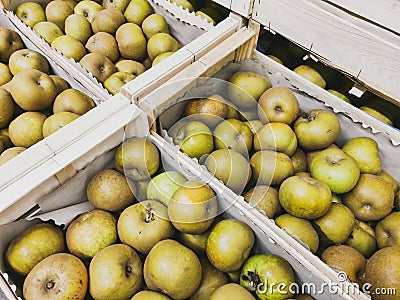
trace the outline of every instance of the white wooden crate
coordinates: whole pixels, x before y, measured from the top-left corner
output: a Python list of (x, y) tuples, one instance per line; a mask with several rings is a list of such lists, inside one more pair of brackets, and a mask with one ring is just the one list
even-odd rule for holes
[[(4, 252), (7, 245), (16, 235), (26, 228), (42, 220), (53, 220), (56, 224), (63, 225), (69, 224), (75, 216), (93, 208), (86, 200), (86, 186), (89, 179), (101, 169), (112, 167), (116, 148), (125, 138), (140, 135), (145, 131), (137, 128), (138, 123), (141, 118), (130, 121), (128, 117), (132, 115), (132, 106), (117, 114), (113, 122), (111, 120), (107, 130), (101, 126), (88, 135), (82, 138), (77, 145), (72, 145), (57, 158), (65, 164), (72, 163), (77, 173), (66, 181), (62, 186), (48, 186), (48, 192), (41, 204), (41, 214), (36, 214), (12, 223), (0, 225), (0, 287), (9, 299), (21, 299), (21, 286), (10, 278), (4, 260)], [(224, 187), (210, 181), (216, 180), (186, 156), (181, 153), (177, 153), (175, 148), (157, 135), (148, 136), (160, 150), (164, 164), (164, 169), (178, 171), (190, 180), (197, 180), (209, 184), (214, 190), (217, 196), (219, 206), (226, 208), (222, 216), (224, 218), (233, 218), (241, 220), (251, 226), (256, 236), (256, 242), (254, 248), (254, 253), (271, 253), (282, 256), (290, 263), (294, 270), (298, 284), (312, 284), (319, 288), (323, 286), (322, 274), (314, 272), (289, 253), (288, 249), (290, 245), (279, 237), (261, 222), (249, 217), (247, 209), (226, 193)], [(28, 213), (27, 207), (12, 207), (10, 213), (15, 214)], [(98, 138), (90, 150), (82, 145), (92, 145), (94, 135)], [(147, 125), (146, 121), (139, 123)], [(117, 123), (115, 119), (122, 120)], [(21, 203), (27, 199), (21, 199)]]
[[(126, 89), (125, 94), (134, 96), (138, 93), (143, 93), (143, 87), (150, 88), (157, 85), (164, 77), (168, 78), (175, 74), (195, 60), (195, 53), (191, 51), (190, 43), (194, 41), (214, 28), (214, 26), (201, 17), (188, 13), (180, 7), (173, 4), (166, 0), (148, 0), (155, 12), (164, 16), (168, 22), (171, 33), (183, 47), (177, 51), (167, 59), (164, 60), (155, 67), (148, 70), (136, 78), (131, 82), (133, 86)], [(37, 45), (40, 45), (41, 49), (76, 79), (85, 86), (102, 101), (107, 100), (110, 96), (107, 90), (85, 69), (78, 63), (72, 59), (68, 59), (58, 52), (46, 42), (37, 34), (20, 20), (14, 13), (18, 5), (29, 0), (15, 0), (13, 1), (5, 1), (5, 13), (16, 26)], [(220, 28), (226, 26), (226, 31), (220, 29), (212, 32), (210, 38), (204, 38), (201, 40), (205, 45), (215, 39), (217, 34), (221, 34), (221, 38), (225, 38), (228, 30), (234, 31), (238, 24), (231, 20), (231, 22), (225, 22), (218, 27)], [(36, 0), (35, 2), (45, 5), (52, 0)], [(195, 43), (194, 51), (199, 45)]]
[[(183, 97), (191, 94), (193, 89), (200, 88), (203, 83), (208, 83), (204, 77), (215, 75), (216, 78), (227, 80), (237, 71), (253, 71), (274, 78), (274, 82), (290, 87), (296, 94), (299, 100), (301, 111), (307, 111), (314, 108), (331, 110), (336, 113), (341, 123), (342, 132), (338, 142), (342, 143), (350, 138), (360, 136), (367, 136), (376, 140), (379, 145), (383, 169), (390, 173), (396, 178), (400, 178), (400, 170), (396, 167), (399, 163), (395, 162), (400, 146), (400, 131), (380, 121), (345, 102), (339, 100), (328, 92), (316, 86), (290, 70), (256, 51), (248, 51), (254, 48), (250, 45), (254, 40), (255, 33), (248, 29), (243, 28), (233, 36), (218, 47), (213, 49), (196, 63), (188, 67), (161, 87), (143, 98), (140, 106), (149, 116), (151, 122), (163, 117), (162, 113), (169, 109), (169, 113), (165, 117), (171, 125), (183, 116), (179, 113), (174, 115), (174, 105), (178, 105)], [(242, 199), (241, 203), (250, 211), (256, 220), (263, 223), (280, 238), (289, 243), (291, 247), (288, 251), (305, 265), (317, 269), (323, 273), (326, 279), (339, 284), (336, 273), (313, 254), (275, 225), (272, 220), (267, 219), (263, 214), (245, 204), (243, 198), (226, 189), (226, 193), (230, 194), (232, 198)], [(367, 295), (355, 291), (350, 297), (354, 299), (368, 299)], [(350, 285), (346, 285), (342, 288), (351, 290)], [(324, 299), (320, 294), (317, 299)], [(330, 294), (325, 297), (336, 297)], [(183, 112), (178, 107), (177, 111)]]
[(267, 28), (271, 29), (308, 50), (326, 64), (343, 72), (357, 82), (372, 90), (380, 96), (398, 105), (400, 104), (400, 75), (398, 71), (400, 67), (400, 36), (398, 30), (400, 26), (396, 13), (399, 9), (397, 1), (391, 0), (377, 2), (371, 1), (364, 2), (335, 0), (331, 1), (305, 0), (259, 0), (254, 3), (252, 18)]
[(253, 8), (253, 4), (254, 0), (213, 0), (213, 2), (217, 3), (246, 18), (248, 18), (251, 16)]

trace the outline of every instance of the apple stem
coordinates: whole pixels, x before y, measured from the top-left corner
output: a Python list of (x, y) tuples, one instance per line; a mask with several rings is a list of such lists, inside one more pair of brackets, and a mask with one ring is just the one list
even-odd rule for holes
[(128, 274), (132, 273), (132, 267), (129, 265), (127, 265), (126, 268), (127, 275), (130, 275)]
[(242, 280), (247, 281), (248, 281), (252, 289), (255, 290), (260, 282), (260, 277), (255, 272), (251, 271), (247, 271), (247, 275), (242, 275)]
[(146, 210), (146, 214), (145, 221), (147, 223), (149, 223), (155, 220), (154, 214), (151, 210), (151, 208), (150, 208)]
[(309, 122), (313, 121), (315, 118), (315, 116), (313, 115), (307, 114), (309, 113), (304, 113), (302, 117), (303, 118), (307, 120)]

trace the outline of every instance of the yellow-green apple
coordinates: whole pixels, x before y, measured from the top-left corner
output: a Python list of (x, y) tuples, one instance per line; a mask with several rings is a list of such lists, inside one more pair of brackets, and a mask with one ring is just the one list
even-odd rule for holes
[(154, 11), (152, 7), (148, 1), (144, 0), (133, 0), (135, 1), (130, 1), (128, 5), (125, 10), (124, 15), (125, 19), (130, 23), (134, 23), (140, 26), (141, 26), (143, 21), (147, 16), (151, 15)]
[(184, 176), (177, 172), (173, 171), (166, 171), (152, 178), (147, 187), (147, 199), (152, 200), (156, 200), (161, 201), (164, 205), (168, 206), (170, 200), (173, 194), (186, 180)]
[(32, 28), (35, 24), (40, 22), (42, 21), (46, 21), (46, 17), (44, 9), (40, 4), (32, 1), (27, 1), (29, 2), (25, 2), (18, 5), (15, 12), (16, 16), (20, 19), (27, 25)]
[(292, 176), (283, 181), (279, 190), (279, 198), (281, 206), (290, 214), (297, 217), (308, 219), (315, 219), (324, 215), (329, 209), (332, 203), (332, 195), (329, 186), (324, 183), (313, 178), (308, 177)]
[(62, 0), (54, 0), (49, 2), (46, 6), (45, 11), (47, 21), (52, 23), (56, 25), (63, 31), (64, 31), (65, 21), (68, 16), (74, 13), (74, 11), (71, 7), (66, 1)]
[(177, 51), (180, 47), (180, 45), (178, 41), (168, 33), (157, 33), (151, 37), (148, 41), (147, 46), (147, 52), (149, 56), (152, 61), (159, 55), (166, 52), (173, 52)]
[(83, 45), (85, 45), (87, 41), (90, 37), (92, 35), (92, 31), (90, 22), (83, 15), (77, 14), (70, 14), (72, 15), (68, 16), (65, 22), (65, 34), (72, 37), (76, 39)]
[(65, 56), (65, 57), (74, 59), (76, 61), (80, 61), (82, 57), (86, 54), (86, 51), (84, 46), (80, 41), (73, 37), (68, 35), (62, 35), (53, 40), (51, 44), (51, 46)]
[(43, 139), (42, 127), (46, 117), (43, 113), (37, 112), (33, 112), (29, 111), (23, 113), (13, 120), (9, 125), (9, 132), (10, 138), (13, 144), (18, 147), (22, 147), (27, 148), (33, 145)]
[(91, 97), (79, 90), (72, 88), (70, 88), (65, 90), (58, 94), (54, 101), (53, 106), (53, 112), (56, 113), (64, 111), (65, 112), (71, 112), (80, 115), (84, 114), (91, 109), (95, 107), (95, 104)]
[(361, 173), (375, 174), (379, 174), (382, 170), (381, 161), (379, 155), (379, 150), (377, 142), (371, 138), (367, 137), (357, 137), (348, 140), (342, 147), (343, 151), (354, 158), (357, 162), (359, 166)]
[(398, 229), (400, 225), (400, 212), (393, 212), (387, 216), (383, 219), (379, 221), (375, 228), (376, 239), (379, 248), (394, 246), (399, 247), (400, 245), (400, 233)]
[(104, 83), (106, 79), (116, 72), (115, 66), (111, 60), (104, 55), (99, 53), (89, 53), (84, 55), (79, 62), (81, 65), (83, 67), (91, 73), (100, 83)]
[(85, 17), (91, 23), (96, 12), (103, 10), (103, 7), (98, 3), (94, 1), (90, 0), (83, 0), (78, 2), (74, 8), (74, 12), (75, 14), (79, 14)]
[(347, 245), (354, 248), (364, 255), (364, 257), (368, 258), (376, 251), (377, 247), (377, 243), (374, 229), (370, 226), (364, 222), (356, 220), (356, 224), (354, 227), (352, 232), (349, 237), (345, 243)]
[(328, 89), (327, 91), (340, 99), (346, 102), (350, 103), (350, 99), (348, 97), (337, 91), (336, 90)]
[(324, 78), (320, 75), (318, 71), (311, 67), (306, 65), (301, 65), (297, 67), (293, 70), (293, 71), (304, 78), (322, 88), (325, 89), (326, 85), (326, 82)]
[(94, 14), (92, 22), (92, 28), (94, 33), (101, 32), (105, 32), (114, 35), (119, 27), (120, 26), (125, 23), (125, 19), (123, 15), (119, 10), (111, 8), (107, 8), (97, 12)]
[(228, 283), (226, 284), (221, 286), (214, 291), (211, 295), (209, 299), (212, 300), (223, 300), (229, 298), (229, 299), (244, 300), (256, 300), (256, 298), (248, 291), (243, 287), (237, 283)]
[(264, 212), (268, 218), (272, 218), (276, 215), (282, 210), (279, 201), (278, 191), (274, 188), (266, 185), (257, 185), (247, 192), (244, 196), (245, 201), (249, 203), (251, 207), (253, 207)]
[(145, 67), (142, 63), (135, 61), (131, 60), (127, 60), (123, 59), (124, 60), (119, 60), (119, 61), (115, 63), (116, 70), (119, 72), (127, 72), (132, 74), (133, 75), (137, 76), (145, 72), (146, 68)]
[(211, 128), (213, 128), (224, 119), (227, 118), (228, 106), (225, 99), (221, 96), (217, 94), (214, 94), (206, 98), (197, 99), (189, 101), (185, 108), (185, 115), (190, 116), (196, 120), (201, 121)]
[(14, 76), (22, 70), (27, 69), (36, 69), (45, 73), (49, 73), (49, 65), (47, 59), (40, 53), (36, 51), (29, 49), (22, 49), (16, 51), (10, 56), (8, 65), (11, 72)]
[[(47, 21), (43, 21), (38, 23), (33, 27), (33, 30), (43, 38), (47, 43), (51, 44), (54, 39), (58, 37), (63, 35), (63, 33), (59, 27), (53, 23)], [(64, 2), (62, 1), (60, 0), (60, 2)]]
[(147, 44), (146, 39), (140, 27), (133, 23), (125, 23), (118, 28), (116, 32), (115, 36), (121, 56), (126, 59), (130, 59), (134, 60), (141, 61), (146, 58), (146, 46)]
[(24, 48), (24, 45), (20, 37), (15, 31), (2, 26), (0, 26), (0, 62), (5, 63), (3, 64), (8, 64), (9, 57), (16, 51)]
[(136, 76), (126, 72), (116, 72), (112, 74), (104, 81), (103, 86), (113, 95), (114, 95), (120, 92), (121, 88), (126, 84), (135, 78), (136, 78)]
[(258, 114), (260, 119), (264, 124), (270, 122), (280, 122), (285, 123), (290, 125), (298, 117), (299, 109), (299, 105), (297, 99), (293, 93), (289, 88), (282, 86), (276, 86), (267, 90), (261, 95), (259, 99)]
[(303, 150), (302, 150), (299, 148), (297, 148), (293, 155), (290, 157), (293, 165), (293, 173), (295, 174), (299, 172), (306, 172), (308, 168), (307, 163), (307, 159), (306, 155)]
[(340, 133), (340, 125), (339, 121), (334, 113), (326, 110), (319, 109), (315, 109), (301, 115), (294, 123), (294, 130), (298, 139), (298, 143), (304, 150), (316, 150), (325, 148), (336, 140)]
[(46, 118), (46, 119), (43, 125), (43, 137), (45, 138), (78, 118), (80, 115), (70, 112), (59, 112), (53, 114)]
[(13, 118), (14, 109), (14, 105), (15, 105), (12, 97), (10, 93), (5, 90), (1, 88), (0, 89), (0, 128), (3, 128), (7, 126)]
[(142, 27), (142, 29), (147, 39), (151, 38), (151, 37), (157, 33), (169, 33), (169, 29), (168, 24), (164, 16), (163, 16), (159, 14), (151, 14), (143, 20)]

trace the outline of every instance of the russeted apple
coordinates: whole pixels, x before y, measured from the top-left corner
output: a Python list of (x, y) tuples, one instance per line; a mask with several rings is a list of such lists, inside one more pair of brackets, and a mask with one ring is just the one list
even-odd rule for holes
[(156, 200), (162, 202), (166, 206), (168, 206), (170, 200), (173, 194), (183, 183), (187, 181), (185, 177), (179, 173), (174, 171), (167, 171), (159, 174), (151, 179), (147, 187), (146, 191), (147, 199), (150, 200)]
[(103, 0), (102, 3), (102, 5), (105, 9), (110, 8), (116, 9), (120, 11), (122, 13), (124, 13), (126, 8), (128, 5), (130, 1), (131, 0)]
[(160, 54), (155, 57), (153, 61), (151, 66), (153, 67), (162, 61), (175, 53), (175, 51), (168, 51), (170, 52), (165, 52)]
[(370, 174), (361, 174), (356, 186), (349, 192), (343, 195), (342, 199), (343, 203), (351, 209), (358, 220), (365, 221), (374, 221), (382, 219), (392, 211), (394, 204), (394, 191), (390, 184), (386, 180), (379, 176)]
[(260, 300), (277, 299), (287, 299), (293, 296), (293, 292), (291, 291), (290, 287), (295, 281), (294, 271), (288, 261), (280, 256), (273, 254), (257, 254), (248, 258), (243, 265), (240, 278), (240, 284), (250, 291), (254, 292)]
[(120, 26), (125, 23), (125, 19), (123, 15), (119, 10), (112, 8), (107, 8), (102, 10), (95, 13), (93, 17), (92, 24), (93, 33), (104, 32), (114, 35)]
[(276, 86), (267, 90), (261, 95), (259, 99), (258, 114), (260, 119), (264, 124), (270, 122), (280, 122), (285, 123), (289, 125), (295, 121), (298, 116), (299, 110), (299, 105), (297, 99), (293, 93), (289, 88), (282, 86)]
[(376, 237), (377, 243), (379, 248), (394, 246), (400, 247), (400, 233), (399, 229), (400, 223), (400, 212), (393, 212), (387, 216), (383, 219), (379, 221), (375, 228)]
[(229, 79), (230, 83), (228, 87), (228, 92), (230, 100), (237, 106), (243, 108), (248, 108), (256, 106), (258, 101), (260, 97), (267, 89), (271, 88), (271, 84), (268, 78), (253, 72), (237, 72)]
[(312, 253), (316, 253), (318, 249), (319, 245), (319, 238), (318, 234), (313, 227), (309, 220), (304, 219), (293, 216), (289, 214), (285, 214), (278, 216), (275, 220), (276, 225), (287, 232), (291, 236), (298, 238), (302, 242), (307, 245)]
[(299, 172), (305, 172), (308, 170), (307, 159), (306, 155), (302, 149), (298, 148), (297, 148), (293, 155), (290, 158), (292, 162), (293, 166), (293, 173), (295, 174)]
[(314, 109), (303, 114), (296, 120), (293, 126), (296, 134), (299, 146), (306, 150), (314, 150), (323, 149), (334, 142), (338, 137), (340, 133), (340, 125), (339, 121), (334, 113), (326, 110), (318, 109)]
[(224, 182), (227, 187), (231, 189), (239, 195), (244, 189), (249, 181), (250, 181), (252, 172), (251, 167), (247, 159), (237, 151), (225, 148), (216, 150), (207, 156), (204, 163), (207, 169), (216, 177), (223, 182)]
[[(386, 247), (374, 253), (366, 263), (365, 276), (363, 282), (371, 285), (370, 292), (374, 294), (374, 299), (379, 300), (394, 300), (398, 298), (398, 292), (400, 289), (400, 247)], [(379, 293), (384, 290), (388, 291), (389, 288), (397, 294), (389, 293)]]
[(22, 147), (27, 148), (35, 144), (43, 139), (43, 125), (47, 116), (42, 113), (38, 112), (32, 112), (28, 111), (23, 113), (13, 120), (9, 125), (9, 130), (10, 138), (13, 144), (18, 147)]
[(332, 196), (330, 188), (324, 183), (313, 178), (296, 176), (291, 176), (283, 181), (279, 190), (279, 198), (282, 208), (292, 215), (298, 217), (308, 219), (315, 219), (324, 215), (329, 209), (332, 203)]
[(213, 190), (207, 185), (198, 181), (185, 181), (173, 194), (168, 205), (168, 216), (175, 228), (180, 231), (192, 234), (200, 234), (205, 232), (212, 224), (218, 212), (218, 206), (216, 196)]
[(4, 128), (5, 127), (9, 124), (13, 117), (14, 109), (14, 102), (12, 97), (11, 94), (2, 88), (0, 88), (0, 128)]
[(190, 120), (182, 119), (175, 123), (168, 131), (168, 133), (172, 138), (175, 144), (179, 145), (181, 151), (185, 153), (190, 157), (198, 159), (205, 154), (209, 154), (214, 148), (214, 142), (211, 130), (203, 122), (191, 120), (189, 117)]
[(21, 147), (12, 147), (3, 151), (0, 155), (0, 166), (4, 164), (24, 151), (27, 148)]
[(257, 185), (254, 187), (244, 195), (245, 201), (249, 203), (251, 208), (255, 208), (264, 212), (268, 218), (272, 218), (282, 210), (279, 201), (278, 191), (274, 188), (266, 185)]
[(81, 300), (85, 299), (88, 285), (88, 273), (86, 268), (82, 261), (74, 255), (67, 253), (57, 253), (47, 257), (39, 262), (29, 273), (25, 279), (23, 285), (23, 293), (24, 299), (29, 300), (45, 299), (46, 297), (52, 299), (72, 299)]
[(218, 288), (223, 285), (229, 283), (229, 276), (225, 273), (220, 271), (210, 264), (207, 258), (203, 257), (200, 257), (200, 261), (202, 269), (202, 279), (198, 288), (194, 294), (188, 300), (195, 300), (210, 299), (211, 294)]
[(60, 0), (53, 0), (48, 3), (45, 8), (45, 12), (47, 21), (57, 25), (63, 32), (66, 18), (70, 15), (74, 13), (73, 9), (66, 1)]
[(253, 135), (250, 129), (247, 125), (240, 121), (235, 119), (228, 119), (221, 122), (216, 126), (213, 132), (215, 149), (223, 149), (225, 148), (235, 150), (241, 154), (245, 157), (248, 157), (248, 152), (251, 150), (253, 142)]
[(209, 235), (211, 231), (211, 226), (208, 230), (201, 234), (190, 234), (179, 231), (176, 232), (175, 239), (182, 244), (192, 250), (200, 257), (205, 256), (205, 252), (207, 240)]
[(144, 33), (148, 40), (150, 38), (157, 33), (170, 33), (168, 24), (164, 16), (159, 14), (151, 14), (143, 20), (142, 25), (142, 29)]
[(130, 59), (134, 60), (141, 61), (146, 57), (147, 42), (140, 27), (133, 23), (125, 23), (118, 28), (116, 32), (115, 36), (121, 56), (126, 59)]
[[(58, 227), (49, 223), (39, 223), (29, 227), (15, 237), (7, 246), (5, 253), (5, 258), (10, 267), (16, 272), (25, 276), (30, 272), (35, 265), (45, 258), (53, 254), (66, 251), (65, 250), (64, 232)], [(46, 239), (42, 239), (45, 235)]]
[(223, 272), (233, 272), (239, 270), (245, 261), (249, 256), (254, 244), (255, 239), (254, 234), (250, 226), (241, 221), (233, 219), (224, 219), (214, 225), (207, 240), (206, 249), (206, 254), (211, 264), (219, 270)]
[(174, 52), (176, 51), (181, 47), (179, 43), (174, 37), (167, 33), (157, 33), (150, 38), (147, 43), (147, 52), (149, 56), (152, 61), (159, 55), (166, 52)]
[(192, 116), (193, 120), (201, 121), (211, 128), (213, 128), (227, 117), (228, 111), (228, 105), (223, 97), (217, 94), (215, 94), (203, 99), (196, 99), (189, 101), (185, 108), (185, 114), (188, 116)]
[(82, 45), (85, 45), (87, 41), (90, 37), (92, 35), (92, 31), (90, 22), (83, 15), (77, 14), (73, 14), (69, 16), (68, 16), (65, 22), (65, 34), (74, 38), (79, 41)]
[(342, 148), (344, 152), (353, 157), (357, 162), (359, 166), (361, 173), (375, 174), (379, 174), (382, 170), (381, 161), (380, 161), (378, 145), (376, 141), (368, 137), (357, 137), (348, 140)]
[(346, 245), (338, 245), (336, 246), (331, 246), (324, 250), (321, 256), (322, 261), (324, 261), (327, 265), (340, 271), (345, 272), (349, 280), (353, 282), (361, 284), (362, 277), (364, 272), (367, 260), (364, 257), (364, 256), (355, 249)]
[(260, 128), (254, 136), (254, 151), (266, 150), (270, 150), (284, 153), (289, 156), (293, 155), (297, 148), (297, 139), (295, 134), (291, 127), (285, 123), (279, 122), (272, 122), (264, 125)]
[(357, 184), (360, 174), (360, 169), (355, 159), (340, 149), (330, 148), (332, 149), (325, 149), (314, 156), (310, 165), (310, 170), (311, 176), (327, 184), (330, 188), (332, 192), (340, 194), (348, 192)]
[(143, 280), (143, 264), (139, 256), (134, 249), (127, 245), (123, 244), (114, 244), (104, 248), (98, 252), (95, 255), (90, 262), (89, 269), (89, 291), (91, 296), (95, 299), (129, 299), (142, 288)]
[(289, 156), (284, 153), (266, 150), (256, 152), (251, 158), (250, 162), (253, 175), (258, 184), (269, 185), (278, 185), (282, 183), (285, 179), (293, 175), (293, 165), (291, 160)]
[(167, 207), (157, 201), (151, 200), (147, 200), (130, 206), (123, 210), (118, 220), (117, 229), (118, 227), (118, 236), (123, 243), (128, 245), (140, 252), (146, 254), (150, 251), (152, 247), (160, 241), (166, 239), (173, 238), (175, 230), (168, 217)]
[(103, 10), (103, 7), (98, 3), (94, 1), (90, 0), (82, 0), (77, 3), (74, 8), (74, 12), (75, 14), (79, 14), (85, 17), (91, 23), (96, 12)]
[(125, 141), (119, 146), (115, 155), (115, 166), (116, 170), (132, 179), (141, 181), (150, 179), (151, 176), (158, 170), (160, 163), (160, 154), (157, 147), (147, 138), (135, 137)]
[(375, 237), (375, 233), (373, 228), (364, 222), (356, 220), (356, 224), (354, 227), (352, 232), (346, 242), (346, 245), (350, 246), (354, 248), (364, 255), (364, 257), (368, 258), (376, 251), (377, 247), (377, 242)]
[(8, 65), (11, 72), (14, 76), (19, 72), (25, 69), (35, 69), (47, 74), (49, 73), (49, 65), (47, 59), (40, 53), (36, 51), (29, 49), (19, 49), (10, 55)]
[(59, 112), (53, 114), (46, 118), (45, 122), (44, 120), (42, 131), (43, 129), (43, 137), (45, 138), (49, 136), (60, 129), (72, 122), (78, 118), (79, 118), (79, 115), (74, 113), (68, 112)]
[(212, 300), (223, 300), (227, 299), (244, 300), (256, 300), (256, 298), (248, 291), (243, 287), (240, 285), (236, 283), (228, 283), (224, 285), (223, 285), (215, 290), (211, 295), (209, 299)]
[(397, 193), (399, 189), (399, 186), (397, 181), (393, 176), (388, 173), (384, 171), (382, 171), (377, 175), (383, 178), (388, 182), (390, 183), (394, 191), (394, 193)]
[(184, 299), (188, 298), (195, 293), (200, 284), (202, 276), (202, 267), (199, 259), (193, 251), (174, 240), (166, 239), (156, 244), (150, 251), (145, 260), (143, 269), (145, 282), (147, 286), (150, 290), (161, 291), (174, 299)]
[(110, 33), (104, 32), (97, 32), (88, 39), (85, 45), (85, 47), (89, 52), (94, 53), (98, 53), (102, 54), (111, 60), (113, 63), (117, 61), (120, 55), (116, 39)]
[(53, 106), (53, 113), (64, 112), (69, 112), (74, 113), (79, 115), (83, 115), (91, 109), (95, 107), (95, 104), (91, 97), (79, 90), (73, 88), (66, 89), (58, 94), (54, 101)]
[(92, 73), (93, 77), (95, 77), (100, 83), (104, 83), (104, 81), (114, 73), (116, 72), (115, 66), (111, 60), (103, 54), (97, 53), (88, 53), (81, 58), (79, 62), (81, 66), (87, 70)]
[(118, 71), (130, 73), (133, 75), (137, 76), (145, 72), (146, 68), (145, 67), (142, 63), (136, 61), (123, 59), (115, 63), (116, 70)]
[(20, 37), (14, 30), (6, 28), (7, 27), (0, 26), (0, 61), (5, 64), (8, 64), (9, 57), (16, 51), (24, 48), (24, 45)]
[(261, 121), (257, 120), (250, 120), (248, 121), (244, 121), (244, 124), (249, 127), (254, 136), (257, 132), (263, 125)]

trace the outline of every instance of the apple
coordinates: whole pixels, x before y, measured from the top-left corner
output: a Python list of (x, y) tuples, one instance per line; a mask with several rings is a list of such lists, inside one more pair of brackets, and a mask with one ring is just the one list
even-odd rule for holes
[(253, 140), (253, 135), (249, 127), (241, 121), (234, 119), (229, 119), (223, 121), (217, 125), (213, 132), (214, 138), (214, 145), (216, 149), (221, 149), (226, 148), (230, 149), (235, 150), (241, 154), (245, 157), (248, 157), (248, 153), (251, 149)]
[(311, 82), (324, 89), (325, 89), (326, 85), (326, 82), (322, 76), (313, 68), (309, 66), (305, 65), (301, 65), (297, 67), (293, 70), (293, 71), (306, 79)]
[(377, 247), (377, 242), (375, 237), (375, 233), (373, 228), (364, 222), (356, 220), (356, 223), (349, 237), (346, 241), (345, 244), (357, 250), (367, 258), (368, 258), (376, 251)]
[(215, 193), (208, 185), (198, 181), (185, 181), (173, 194), (168, 205), (168, 216), (175, 228), (182, 232), (192, 234), (202, 234), (211, 226), (217, 213), (218, 208), (217, 199)]
[(298, 117), (299, 109), (299, 105), (297, 100), (295, 96), (292, 91), (288, 88), (283, 86), (275, 86), (265, 91), (261, 96), (259, 100), (258, 113), (260, 119), (264, 124), (270, 122), (280, 122), (285, 123), (290, 125)]
[(185, 177), (179, 173), (174, 171), (166, 171), (152, 178), (149, 183), (147, 187), (147, 199), (152, 200), (157, 200), (161, 202), (166, 206), (168, 206), (170, 200), (175, 191), (185, 182), (187, 181)]
[(85, 56), (86, 52), (84, 45), (77, 39), (74, 37), (67, 35), (63, 35), (54, 39), (52, 43), (51, 44), (52, 47), (58, 51), (63, 55), (68, 58), (71, 58), (78, 62), (78, 61), (82, 60), (80, 59)]
[(181, 151), (192, 157), (199, 159), (202, 155), (210, 153), (214, 147), (214, 143), (212, 134), (210, 130), (204, 123), (197, 121), (188, 121), (184, 119), (181, 119), (172, 126), (168, 131), (168, 133), (172, 138), (175, 144), (179, 145)]
[(281, 206), (290, 214), (297, 217), (308, 219), (315, 219), (324, 215), (330, 208), (332, 201), (332, 196), (331, 191), (328, 185), (316, 179), (312, 178), (296, 176), (292, 176), (283, 181), (279, 190), (279, 198)]
[(396, 246), (396, 247), (400, 247), (400, 231), (398, 230), (400, 225), (400, 212), (393, 212), (387, 216), (383, 219), (379, 221), (375, 228), (376, 238), (379, 249), (380, 248)]
[(320, 109), (315, 109), (303, 114), (295, 121), (294, 126), (294, 130), (298, 139), (298, 143), (303, 149), (308, 150), (316, 150), (325, 148), (336, 140), (340, 133), (340, 124), (335, 114), (329, 111), (324, 110)]
[(297, 139), (295, 134), (291, 127), (285, 123), (277, 122), (274, 122), (263, 125), (254, 136), (254, 151), (267, 150), (271, 150), (284, 153), (289, 156), (293, 155), (297, 148)]
[(20, 37), (15, 31), (2, 26), (0, 26), (0, 49), (2, 49), (0, 52), (0, 61), (5, 64), (8, 64), (9, 57), (16, 51), (24, 48), (24, 45)]
[(96, 12), (103, 10), (103, 7), (98, 3), (94, 1), (90, 0), (83, 0), (78, 2), (74, 8), (74, 12), (75, 14), (79, 14), (83, 16), (88, 19), (88, 20), (91, 24), (94, 16)]
[(57, 25), (63, 32), (66, 18), (74, 12), (70, 5), (66, 1), (60, 0), (54, 0), (49, 2), (46, 6), (45, 11), (47, 21)]
[(244, 286), (247, 290), (254, 292), (260, 300), (275, 299), (287, 299), (293, 296), (290, 286), (295, 283), (295, 277), (294, 272), (290, 264), (283, 257), (273, 254), (259, 254), (249, 257), (243, 265), (240, 277), (240, 285)]
[(65, 22), (65, 34), (72, 37), (76, 39), (83, 45), (85, 45), (87, 41), (90, 37), (92, 35), (92, 31), (90, 22), (83, 15), (77, 14), (70, 14), (72, 15), (68, 16)]
[(340, 194), (348, 192), (357, 184), (360, 174), (360, 170), (357, 163), (350, 155), (346, 154), (343, 150), (331, 148), (332, 149), (326, 149), (318, 153), (312, 160), (310, 166), (310, 172), (312, 177), (326, 183), (330, 188), (332, 192)]
[(46, 21), (46, 18), (45, 11), (41, 5), (35, 2), (29, 1), (28, 2), (22, 3), (18, 5), (15, 12), (16, 16), (20, 19), (27, 25), (33, 29), (34, 25), (42, 21)]
[(383, 178), (388, 182), (390, 183), (395, 193), (397, 193), (399, 189), (399, 186), (397, 180), (392, 176), (388, 173), (384, 171), (382, 171), (377, 175)]
[(33, 30), (43, 38), (47, 43), (51, 44), (54, 39), (58, 37), (63, 35), (63, 33), (59, 27), (55, 24), (47, 21), (43, 21), (38, 23), (33, 27)]
[(121, 88), (126, 84), (135, 78), (136, 78), (136, 76), (126, 72), (116, 72), (112, 74), (104, 81), (103, 86), (113, 95), (114, 95), (120, 92)]
[(227, 187), (231, 189), (238, 194), (242, 192), (249, 181), (252, 173), (250, 165), (247, 159), (237, 151), (228, 149), (219, 149), (214, 151), (206, 157), (205, 164), (206, 168), (216, 177), (223, 182)]
[(228, 283), (226, 284), (221, 286), (214, 291), (211, 295), (209, 299), (210, 300), (223, 300), (227, 299), (244, 300), (256, 300), (256, 298), (242, 286), (236, 283)]
[(260, 97), (265, 91), (271, 87), (271, 84), (268, 78), (253, 72), (237, 72), (229, 79), (230, 83), (228, 87), (228, 93), (231, 101), (237, 106), (243, 108), (250, 108), (256, 106), (258, 101)]
[(278, 185), (282, 183), (288, 177), (293, 175), (293, 165), (290, 157), (283, 153), (267, 150), (262, 151), (258, 151), (251, 157), (250, 162), (254, 178), (257, 180), (257, 184), (270, 185)]
[(252, 120), (248, 121), (244, 121), (244, 124), (249, 127), (254, 136), (259, 129), (263, 126), (263, 123), (261, 121), (257, 120)]
[(175, 230), (168, 217), (167, 208), (160, 202), (152, 200), (146, 200), (128, 207), (124, 209), (118, 219), (118, 235), (121, 241), (142, 253), (147, 254), (155, 244), (162, 240), (171, 238), (174, 236)]
[(207, 240), (206, 249), (206, 254), (211, 264), (219, 270), (223, 272), (233, 272), (239, 270), (245, 261), (249, 256), (255, 240), (254, 234), (250, 226), (243, 222), (235, 219), (224, 219), (214, 225)]
[(23, 49), (15, 51), (10, 57), (9, 60), (9, 66), (11, 73), (15, 76), (19, 72), (24, 69), (36, 69), (45, 73), (49, 73), (49, 65), (46, 58), (43, 55), (36, 51), (28, 49)]
[(211, 128), (213, 128), (224, 119), (227, 118), (228, 110), (228, 105), (223, 97), (217, 94), (214, 94), (204, 99), (198, 99), (192, 100), (186, 105), (185, 112), (187, 116), (193, 116), (194, 120), (201, 121)]
[(249, 207), (253, 207), (264, 212), (268, 218), (272, 218), (281, 211), (281, 207), (279, 201), (278, 195), (278, 191), (272, 187), (264, 185), (257, 185), (249, 191), (244, 195), (244, 200), (251, 205)]
[(293, 155), (290, 157), (293, 165), (293, 173), (295, 174), (301, 172), (305, 172), (308, 170), (307, 159), (306, 155), (303, 150), (302, 150), (299, 148), (297, 148)]
[(393, 122), (386, 116), (380, 112), (375, 109), (371, 108), (367, 106), (363, 106), (359, 108), (361, 110), (382, 121), (382, 122), (386, 123), (391, 126), (393, 126)]
[(350, 103), (350, 99), (348, 97), (337, 91), (336, 90), (328, 89), (327, 91), (340, 99), (348, 103)]

